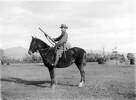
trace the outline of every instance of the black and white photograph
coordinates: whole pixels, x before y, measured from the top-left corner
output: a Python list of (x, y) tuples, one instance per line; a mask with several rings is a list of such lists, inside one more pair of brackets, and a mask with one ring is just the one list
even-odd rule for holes
[(136, 100), (136, 6), (136, 0), (0, 0), (0, 100)]

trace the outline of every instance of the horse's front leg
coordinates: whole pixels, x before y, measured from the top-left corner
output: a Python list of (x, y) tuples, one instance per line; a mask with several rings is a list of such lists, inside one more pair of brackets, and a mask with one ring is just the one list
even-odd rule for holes
[(51, 88), (55, 88), (56, 87), (55, 74), (55, 69), (53, 68), (48, 68), (50, 74), (51, 80), (51, 86), (50, 84)]

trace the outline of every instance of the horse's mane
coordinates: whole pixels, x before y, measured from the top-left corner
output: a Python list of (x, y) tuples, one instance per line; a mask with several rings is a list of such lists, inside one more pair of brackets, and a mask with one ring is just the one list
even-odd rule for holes
[(39, 38), (35, 38), (37, 42), (41, 44), (43, 47), (47, 48), (51, 47), (49, 45), (40, 39)]

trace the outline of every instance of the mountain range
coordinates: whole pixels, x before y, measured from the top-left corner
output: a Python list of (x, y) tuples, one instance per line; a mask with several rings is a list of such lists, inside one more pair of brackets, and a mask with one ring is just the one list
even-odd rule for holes
[(1, 49), (0, 48), (1, 54), (0, 52), (0, 56), (3, 56), (4, 54), (4, 56), (16, 59), (23, 58), (27, 53), (28, 55), (27, 51), (28, 53), (28, 50), (22, 47), (11, 47), (13, 48)]

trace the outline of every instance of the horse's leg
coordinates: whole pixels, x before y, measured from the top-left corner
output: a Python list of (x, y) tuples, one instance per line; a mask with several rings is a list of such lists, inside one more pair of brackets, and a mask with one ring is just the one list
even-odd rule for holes
[(56, 87), (55, 74), (55, 69), (53, 68), (48, 68), (50, 74), (51, 80), (51, 86), (50, 84), (51, 88), (55, 88)]
[(78, 86), (81, 87), (83, 87), (85, 84), (85, 75), (84, 66), (85, 65), (81, 64), (76, 63), (77, 66), (80, 72), (81, 78), (80, 82)]

